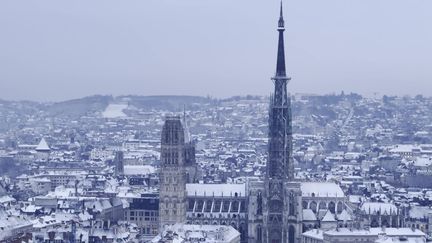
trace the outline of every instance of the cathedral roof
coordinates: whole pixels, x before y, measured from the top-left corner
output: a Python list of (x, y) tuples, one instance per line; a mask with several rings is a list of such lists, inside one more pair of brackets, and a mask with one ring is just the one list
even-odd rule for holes
[(310, 209), (303, 209), (303, 220), (306, 221), (316, 221), (317, 219), (317, 218), (314, 212)]
[(334, 183), (328, 182), (302, 182), (301, 185), (302, 196), (305, 197), (334, 197), (341, 198), (345, 197), (345, 195), (340, 186)]
[(397, 208), (394, 204), (390, 203), (372, 202), (366, 202), (361, 206), (361, 210), (367, 214), (373, 215), (378, 214), (384, 214), (393, 215), (398, 213), (398, 209)]
[(351, 215), (344, 209), (341, 213), (337, 216), (338, 220), (343, 221), (351, 221), (352, 219)]
[(334, 216), (330, 211), (329, 209), (326, 214), (324, 216), (321, 221), (324, 222), (335, 222), (336, 220)]
[(242, 183), (244, 184), (186, 184), (186, 189), (188, 197), (189, 196), (204, 196), (213, 197), (211, 196), (220, 197), (235, 197), (236, 195), (239, 197), (245, 197), (246, 195), (246, 184)]

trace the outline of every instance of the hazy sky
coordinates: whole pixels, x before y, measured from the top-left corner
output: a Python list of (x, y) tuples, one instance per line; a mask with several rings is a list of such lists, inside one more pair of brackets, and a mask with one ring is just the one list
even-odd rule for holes
[[(0, 0), (0, 99), (62, 100), (96, 94), (127, 94), (150, 95), (168, 94), (209, 95), (219, 97), (235, 95), (256, 94), (265, 95), (271, 92), (273, 85), (270, 79), (275, 70), (277, 39), (276, 29), (280, 2), (275, 0), (36, 0), (30, 1)], [(284, 0), (284, 9), (286, 29), (285, 35), (287, 71), (293, 78), (288, 87), (290, 92), (329, 93), (344, 90), (370, 95), (376, 92), (380, 94), (432, 94), (432, 0)]]

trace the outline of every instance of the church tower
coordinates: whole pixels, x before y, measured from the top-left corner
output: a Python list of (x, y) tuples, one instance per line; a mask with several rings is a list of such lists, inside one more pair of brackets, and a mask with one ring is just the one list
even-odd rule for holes
[(263, 234), (263, 242), (270, 243), (300, 243), (301, 225), (302, 216), (300, 183), (294, 180), (294, 169), (292, 155), (292, 128), (291, 101), (287, 93), (287, 85), (290, 80), (286, 73), (285, 64), (284, 41), (284, 23), (282, 6), (281, 2), (280, 11), (280, 15), (278, 23), (278, 44), (276, 70), (275, 76), (272, 79), (274, 83), (274, 92), (271, 96), (270, 100), (269, 115), (269, 138), (267, 168), (264, 185), (263, 216), (264, 231)]
[(167, 116), (162, 129), (161, 142), (161, 164), (159, 177), (160, 189), (159, 214), (161, 231), (167, 225), (185, 222), (186, 220), (186, 180), (187, 180), (185, 163), (185, 131), (179, 116)]

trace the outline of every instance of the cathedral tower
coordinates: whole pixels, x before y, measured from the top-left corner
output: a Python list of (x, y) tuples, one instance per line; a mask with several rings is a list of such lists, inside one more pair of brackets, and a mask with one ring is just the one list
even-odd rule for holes
[(282, 5), (281, 3), (279, 20), (277, 29), (279, 34), (277, 55), (276, 72), (273, 78), (275, 88), (270, 100), (269, 115), (269, 132), (267, 169), (265, 179), (265, 191), (263, 206), (263, 219), (264, 223), (263, 242), (272, 243), (295, 243), (300, 242), (301, 224), (302, 213), (300, 183), (294, 181), (294, 169), (292, 155), (292, 129), (291, 102), (287, 92), (287, 84), (290, 79), (286, 74), (285, 64), (284, 41), (284, 23)]
[(159, 177), (160, 189), (159, 213), (161, 230), (162, 230), (164, 226), (179, 223), (186, 222), (186, 181), (187, 179), (185, 165), (185, 131), (179, 116), (168, 116), (166, 119), (162, 129), (161, 142), (161, 165)]

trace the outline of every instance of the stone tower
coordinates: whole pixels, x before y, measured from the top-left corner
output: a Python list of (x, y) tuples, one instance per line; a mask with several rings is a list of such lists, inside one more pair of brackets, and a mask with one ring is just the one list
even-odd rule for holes
[(162, 230), (164, 226), (179, 223), (186, 222), (186, 179), (187, 181), (185, 165), (185, 131), (179, 116), (168, 116), (166, 119), (162, 129), (161, 140), (161, 163), (159, 180), (160, 186), (160, 198), (159, 207), (160, 227)]
[(284, 22), (281, 2), (278, 30), (279, 34), (277, 55), (276, 74), (272, 79), (275, 85), (274, 92), (271, 96), (269, 111), (269, 137), (267, 169), (264, 183), (263, 210), (263, 223), (264, 225), (262, 241), (268, 243), (296, 243), (300, 241), (302, 213), (301, 202), (301, 194), (300, 183), (294, 181), (294, 169), (292, 155), (292, 127), (291, 102), (287, 92), (287, 84), (290, 79), (286, 74), (285, 64), (284, 41)]
[(124, 172), (124, 155), (123, 151), (117, 151), (115, 152), (114, 163), (115, 167), (115, 171), (114, 171), (116, 176), (123, 176)]

